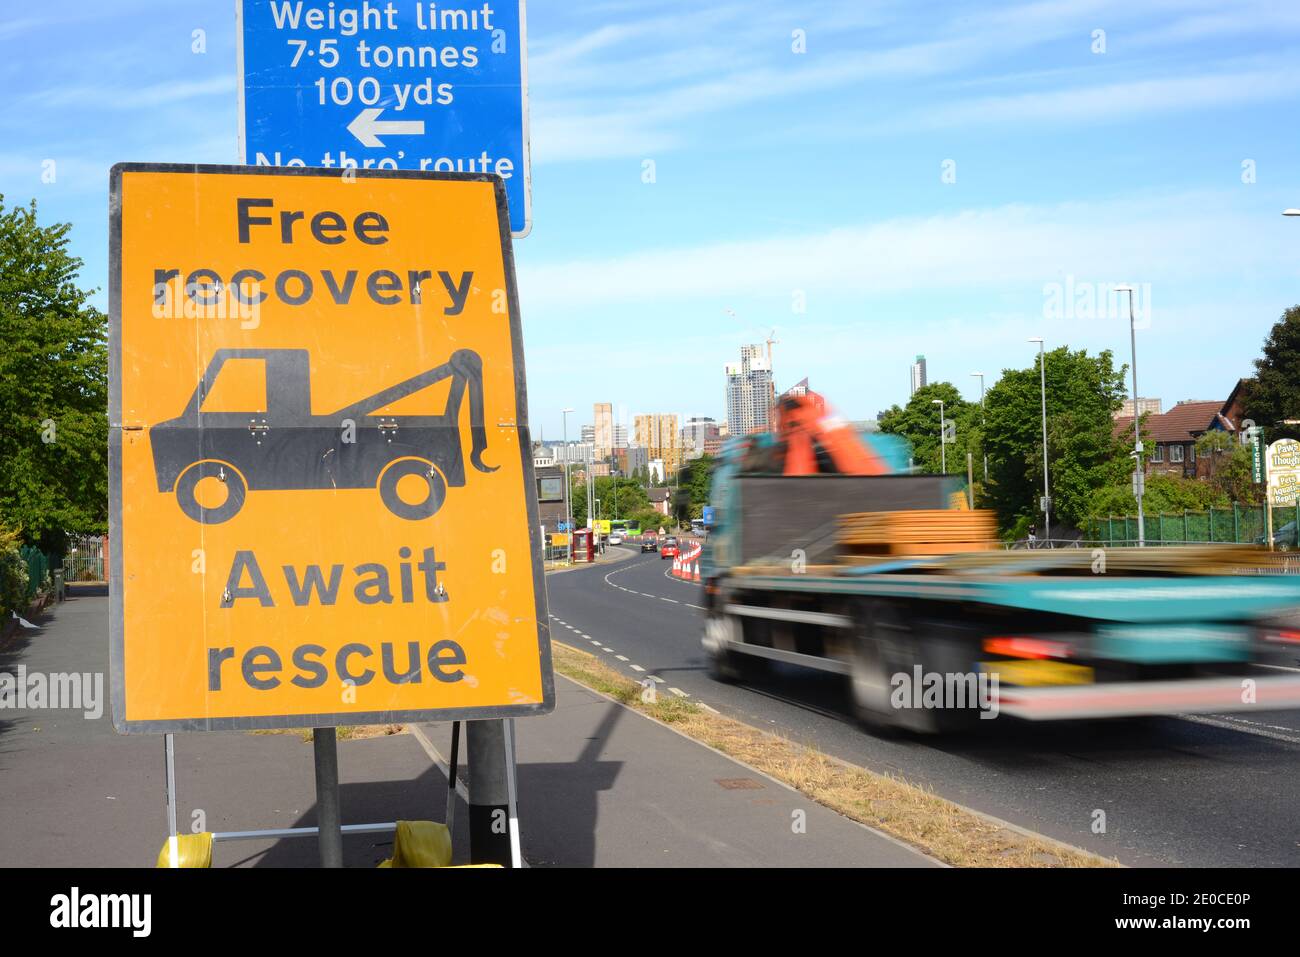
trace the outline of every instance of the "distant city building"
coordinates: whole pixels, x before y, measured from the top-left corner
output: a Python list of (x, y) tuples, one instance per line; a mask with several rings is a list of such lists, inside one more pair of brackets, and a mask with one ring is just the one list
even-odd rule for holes
[(626, 424), (615, 424), (613, 428), (613, 449), (626, 449), (628, 445), (628, 433)]
[(781, 394), (784, 396), (806, 396), (810, 390), (808, 378), (806, 377)]
[(720, 437), (720, 429), (716, 420), (710, 417), (691, 417), (681, 431), (681, 445), (686, 458), (695, 458), (706, 453), (706, 445), (711, 441), (718, 441)]
[(634, 440), (636, 444), (646, 449), (651, 460), (660, 459), (669, 471), (675, 471), (682, 459), (678, 433), (678, 417), (675, 413), (639, 414), (634, 417)]
[(926, 361), (924, 355), (917, 355), (915, 361), (911, 367), (911, 388), (910, 395), (914, 395), (918, 391), (927, 385), (927, 378)]
[(616, 445), (614, 431), (613, 411), (611, 403), (595, 403), (593, 407), (594, 421), (592, 441), (596, 459), (602, 461), (608, 458)]
[(648, 469), (650, 457), (646, 448), (632, 444), (621, 450), (623, 465), (621, 469), (623, 475), (630, 477), (642, 469)]
[(571, 442), (566, 445), (560, 442), (550, 447), (555, 463), (560, 464), (567, 462), (571, 465), (591, 462), (593, 458), (593, 447), (590, 443), (576, 442)]
[(586, 444), (590, 444), (596, 447), (595, 437), (597, 428), (593, 425), (583, 425), (580, 430), (580, 441)]
[(771, 367), (760, 345), (746, 345), (741, 347), (740, 362), (726, 363), (726, 400), (728, 432), (732, 435), (744, 435), (767, 431), (770, 427), (770, 415), (774, 397), (774, 388)]
[[(1149, 414), (1162, 415), (1162, 400), (1158, 398), (1150, 398), (1140, 397), (1137, 401), (1139, 411), (1139, 415)], [(1114, 418), (1132, 418), (1134, 414), (1133, 410), (1134, 406), (1133, 399), (1125, 399), (1120, 409), (1114, 414)]]

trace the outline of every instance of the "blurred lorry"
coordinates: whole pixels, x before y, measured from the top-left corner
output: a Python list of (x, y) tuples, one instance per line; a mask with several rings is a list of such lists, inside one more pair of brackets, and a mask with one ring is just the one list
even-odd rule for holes
[[(896, 436), (858, 433), (830, 418), (816, 395), (782, 399), (776, 433), (734, 439), (723, 449), (711, 486), (713, 528), (701, 561), (707, 619), (703, 642), (714, 676), (736, 682), (757, 677), (777, 662), (841, 674), (848, 680), (855, 714), (869, 725), (935, 733), (955, 729), (983, 710), (1037, 720), (1179, 713), (1285, 709), (1300, 706), (1300, 567), (1285, 566), (1286, 557), (1246, 546), (1009, 551), (998, 548), (991, 514), (966, 509), (961, 479), (949, 476), (903, 474), (909, 451)], [(992, 689), (993, 698), (971, 706), (975, 688)], [(916, 685), (939, 692), (922, 699)]]

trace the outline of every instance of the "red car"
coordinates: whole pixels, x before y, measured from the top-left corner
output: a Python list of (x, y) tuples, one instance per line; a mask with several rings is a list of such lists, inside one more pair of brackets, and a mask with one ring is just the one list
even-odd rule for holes
[(663, 559), (679, 557), (679, 546), (676, 538), (672, 537), (668, 537), (663, 542), (660, 548), (660, 554)]

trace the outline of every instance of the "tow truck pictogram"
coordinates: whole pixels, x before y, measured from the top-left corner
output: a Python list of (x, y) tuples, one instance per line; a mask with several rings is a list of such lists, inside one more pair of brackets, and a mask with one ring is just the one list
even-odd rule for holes
[[(481, 473), (497, 471), (482, 461), (486, 446), (481, 356), (470, 350), (458, 350), (444, 363), (325, 416), (311, 414), (309, 352), (298, 349), (217, 349), (183, 413), (176, 418), (157, 423), (149, 431), (159, 492), (175, 492), (182, 512), (198, 523), (212, 525), (228, 521), (240, 511), (248, 491), (378, 488), (383, 503), (395, 516), (414, 521), (433, 516), (444, 502), (449, 487), (464, 487), (466, 480), (459, 416), (464, 393), (469, 391), (471, 443), (470, 462)], [(225, 364), (235, 358), (264, 362), (266, 411), (206, 412), (202, 408)], [(446, 410), (440, 415), (375, 415), (376, 411), (447, 378), (452, 379)], [(195, 492), (200, 482), (209, 476), (225, 484), (228, 493), (221, 504), (206, 506)], [(397, 485), (406, 476), (419, 476), (426, 484), (425, 498), (411, 503), (398, 494)]]

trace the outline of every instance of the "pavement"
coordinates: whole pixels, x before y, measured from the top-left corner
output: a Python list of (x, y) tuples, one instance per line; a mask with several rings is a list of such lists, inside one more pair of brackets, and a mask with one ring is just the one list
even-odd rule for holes
[[(532, 866), (614, 867), (684, 866), (937, 866), (934, 861), (891, 838), (842, 818), (783, 785), (560, 676), (554, 714), (517, 722), (521, 834), (524, 859)], [(162, 735), (117, 735), (106, 706), (95, 720), (75, 711), (0, 710), (0, 866), (152, 866), (167, 834)], [(315, 825), (312, 747), (301, 733), (179, 733), (175, 739), (180, 830), (231, 831)], [(338, 742), (343, 823), (444, 818), (447, 780), (440, 762), (449, 749), (449, 725), (427, 724), (396, 734)], [(109, 607), (105, 591), (77, 590), (0, 648), (0, 672), (100, 672), (107, 687)], [(316, 842), (309, 838), (218, 843), (213, 866), (316, 866)], [(387, 835), (345, 836), (345, 866), (371, 867), (392, 853)], [(467, 859), (467, 807), (459, 796), (453, 845), (458, 863)]]
[[(773, 731), (861, 767), (901, 775), (949, 800), (1133, 866), (1300, 867), (1300, 838), (1295, 821), (1300, 791), (1300, 711), (1254, 712), (1244, 715), (1194, 715), (1122, 720), (1032, 723), (1009, 718), (983, 722), (971, 733), (937, 739), (913, 736), (876, 737), (862, 730), (852, 719), (846, 683), (839, 676), (777, 664), (765, 678), (743, 684), (725, 684), (710, 678), (700, 640), (704, 623), (701, 585), (671, 578), (669, 561), (637, 554), (614, 567), (585, 569), (547, 583), (553, 630), (559, 641), (612, 649), (601, 660), (633, 680), (652, 673), (683, 695), (748, 724)], [(1105, 812), (1105, 832), (1095, 830), (1098, 810)]]

